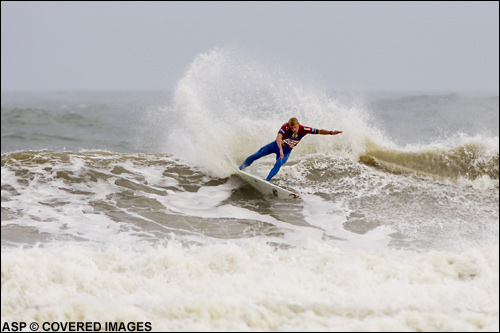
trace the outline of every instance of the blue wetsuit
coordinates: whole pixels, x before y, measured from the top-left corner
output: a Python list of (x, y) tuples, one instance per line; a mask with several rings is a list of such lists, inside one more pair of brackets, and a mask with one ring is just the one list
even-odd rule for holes
[(276, 175), (280, 169), (283, 164), (285, 164), (292, 150), (292, 149), (282, 145), (283, 154), (285, 155), (283, 159), (280, 158), (280, 151), (277, 142), (273, 141), (263, 147), (258, 151), (252, 155), (247, 158), (239, 168), (242, 169), (252, 164), (256, 160), (260, 158), (268, 155), (274, 153), (277, 155), (275, 164), (266, 179), (268, 181)]
[(306, 127), (299, 125), (299, 129), (298, 133), (294, 134), (286, 122), (280, 129), (279, 131), (282, 135), (282, 147), (284, 158), (280, 159), (280, 151), (276, 140), (266, 145), (245, 160), (239, 167), (240, 170), (249, 166), (256, 160), (269, 154), (274, 153), (277, 155), (275, 164), (266, 179), (268, 182), (277, 174), (281, 167), (281, 166), (285, 164), (292, 150), (306, 134), (317, 134), (318, 130), (314, 128)]

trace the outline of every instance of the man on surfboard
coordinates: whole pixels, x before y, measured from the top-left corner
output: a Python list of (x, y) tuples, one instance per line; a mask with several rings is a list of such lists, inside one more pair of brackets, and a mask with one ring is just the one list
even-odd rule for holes
[(283, 164), (285, 164), (292, 150), (300, 141), (305, 135), (310, 134), (335, 135), (342, 133), (342, 131), (331, 131), (302, 126), (294, 116), (288, 122), (282, 125), (277, 135), (276, 140), (266, 145), (245, 160), (238, 168), (241, 170), (251, 165), (255, 160), (273, 153), (277, 155), (275, 164), (266, 179), (269, 182), (278, 172)]

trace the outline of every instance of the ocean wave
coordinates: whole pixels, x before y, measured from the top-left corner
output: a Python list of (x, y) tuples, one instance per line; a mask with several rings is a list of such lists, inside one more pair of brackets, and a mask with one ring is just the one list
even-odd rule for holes
[(76, 244), (54, 244), (45, 248), (17, 249), (2, 249), (2, 319), (6, 321), (70, 322), (89, 321), (100, 322), (136, 320), (149, 321), (154, 331), (276, 331), (329, 331), (333, 330), (356, 331), (366, 328), (377, 331), (498, 331), (498, 245), (460, 252), (432, 251), (424, 254), (401, 250), (381, 250), (375, 251), (341, 249), (321, 242), (311, 242), (300, 248), (278, 249), (255, 241), (244, 244), (225, 242), (187, 247), (172, 239), (168, 244), (137, 250), (111, 248), (102, 251)]
[(412, 173), (437, 177), (453, 179), (463, 178), (473, 180), (486, 176), (495, 180), (499, 180), (499, 163), (498, 138), (486, 140), (475, 138), (468, 138), (464, 143), (451, 147), (447, 147), (441, 144), (434, 144), (423, 147), (400, 149), (386, 149), (380, 146), (373, 144), (368, 144), (366, 153), (360, 157), (360, 162), (367, 165), (395, 173)]
[[(488, 186), (486, 179), (476, 179), (480, 186), (465, 186), (460, 182), (437, 182), (433, 179), (418, 177), (418, 172), (404, 173), (385, 170), (342, 157), (322, 154), (311, 155), (286, 164), (273, 181), (276, 185), (292, 189), (300, 194), (303, 200), (297, 203), (274, 201), (261, 195), (232, 172), (229, 177), (215, 177), (205, 170), (171, 154), (124, 154), (102, 151), (59, 152), (61, 151), (19, 151), (2, 155), (2, 235), (11, 241), (32, 244), (51, 234), (57, 239), (70, 239), (100, 243), (111, 237), (114, 244), (142, 242), (156, 242), (172, 232), (199, 240), (205, 237), (228, 238), (267, 237), (277, 244), (288, 245), (295, 244), (294, 233), (308, 234), (312, 238), (350, 239), (353, 234), (366, 234), (382, 228), (389, 228), (395, 236), (387, 238), (397, 246), (464, 246), (471, 242), (490, 242), (498, 233), (498, 209), (498, 179), (490, 179)], [(272, 161), (263, 161), (251, 166), (249, 172), (264, 178), (272, 166)]]

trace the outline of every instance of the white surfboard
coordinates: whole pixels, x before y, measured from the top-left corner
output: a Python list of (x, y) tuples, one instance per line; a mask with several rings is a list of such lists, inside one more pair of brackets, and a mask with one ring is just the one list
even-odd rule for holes
[(237, 169), (237, 174), (244, 180), (257, 190), (263, 194), (272, 198), (287, 199), (298, 199), (299, 195), (282, 188), (267, 181), (245, 172), (241, 170)]

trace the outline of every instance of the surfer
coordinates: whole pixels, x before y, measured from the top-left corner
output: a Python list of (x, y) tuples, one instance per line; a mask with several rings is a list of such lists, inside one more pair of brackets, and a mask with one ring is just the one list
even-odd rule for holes
[(266, 145), (245, 160), (238, 168), (241, 170), (251, 165), (255, 160), (273, 153), (277, 155), (275, 164), (266, 179), (268, 182), (277, 174), (281, 167), (281, 166), (285, 164), (292, 150), (300, 141), (305, 135), (310, 134), (335, 135), (342, 133), (342, 131), (331, 131), (302, 126), (294, 116), (288, 122), (282, 125), (277, 135), (276, 140)]

